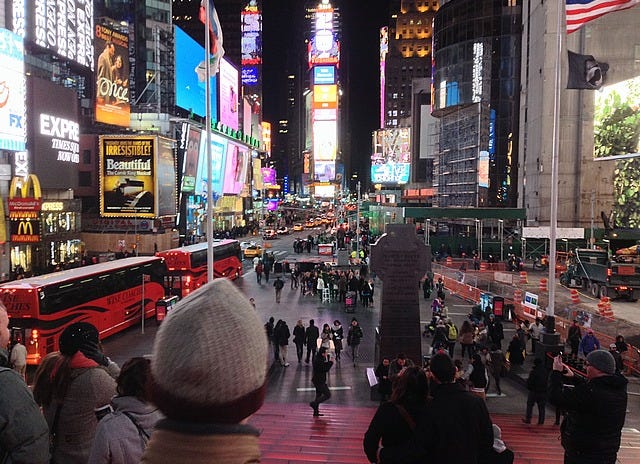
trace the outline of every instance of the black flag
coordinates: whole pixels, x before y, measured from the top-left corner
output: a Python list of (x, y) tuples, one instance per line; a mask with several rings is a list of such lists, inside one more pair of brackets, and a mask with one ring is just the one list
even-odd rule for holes
[(582, 89), (597, 90), (601, 88), (605, 81), (605, 77), (610, 65), (606, 63), (601, 63), (595, 60), (594, 56), (588, 55), (581, 55), (568, 51), (569, 70), (568, 75), (567, 89)]

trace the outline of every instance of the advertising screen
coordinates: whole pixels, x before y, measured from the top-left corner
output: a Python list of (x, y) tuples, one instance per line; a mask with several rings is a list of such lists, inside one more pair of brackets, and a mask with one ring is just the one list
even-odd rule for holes
[(334, 66), (315, 66), (313, 69), (313, 83), (317, 85), (330, 84), (328, 85), (336, 84), (336, 75)]
[(320, 182), (329, 182), (335, 179), (335, 161), (314, 161), (314, 180)]
[(100, 136), (100, 143), (101, 215), (105, 217), (156, 217), (156, 198), (154, 185), (155, 166), (154, 159), (157, 148), (157, 137), (153, 136)]
[(175, 216), (177, 211), (176, 188), (177, 184), (176, 175), (176, 165), (174, 145), (174, 141), (166, 138), (158, 137), (156, 172), (158, 207), (158, 216)]
[[(198, 75), (196, 71), (201, 61), (203, 61), (205, 53), (203, 48), (180, 28), (175, 27), (175, 62), (176, 71), (175, 75), (176, 95), (176, 105), (185, 110), (202, 117), (206, 116), (205, 82), (198, 79)], [(212, 75), (210, 83), (211, 105), (211, 112), (214, 120), (217, 113), (217, 78)]]
[(257, 190), (263, 190), (264, 186), (262, 178), (261, 165), (261, 159), (255, 157), (252, 161), (252, 165), (253, 173), (252, 172), (253, 180), (253, 188)]
[(232, 143), (228, 143), (227, 148), (226, 165), (225, 169), (223, 193), (228, 194), (239, 194), (246, 182), (249, 160), (249, 152), (243, 151), (241, 147)]
[(29, 133), (32, 173), (37, 175), (43, 188), (78, 188), (78, 167), (80, 160), (80, 129), (78, 121), (78, 99), (77, 94), (74, 90), (63, 87), (47, 80), (35, 78), (29, 78), (28, 83)]
[(2, 76), (0, 84), (0, 149), (19, 151), (25, 150), (26, 146), (27, 127), (26, 106), (26, 85), (24, 69), (24, 55), (23, 40), (20, 36), (0, 27), (0, 61), (2, 65)]
[(96, 92), (95, 99), (96, 103), (95, 114), (96, 121), (126, 127), (130, 125), (129, 77), (128, 42), (128, 33), (123, 33), (101, 25), (96, 25), (95, 42), (96, 48), (100, 53), (96, 58), (95, 72), (96, 82)]
[(314, 185), (314, 196), (317, 198), (333, 198), (335, 195), (335, 185), (329, 184), (331, 185)]
[(313, 124), (313, 153), (315, 161), (334, 161), (336, 157), (337, 131), (337, 121), (315, 121)]
[(310, 41), (308, 46), (309, 60), (309, 66), (321, 64), (327, 65), (329, 64), (338, 65), (340, 58), (340, 43), (336, 40), (332, 31), (319, 31)]
[[(599, 92), (594, 92), (595, 103), (594, 122), (594, 158), (602, 158), (616, 156), (622, 156), (640, 153), (640, 75), (618, 83), (604, 86)], [(627, 227), (636, 228), (640, 227), (640, 158), (635, 156), (617, 160), (613, 178), (614, 196), (614, 210), (617, 224), (623, 224)]]
[(400, 163), (390, 162), (388, 163), (378, 165), (372, 164), (371, 169), (371, 183), (390, 184), (404, 184), (409, 182), (410, 168), (410, 163)]
[(242, 85), (247, 86), (254, 86), (258, 85), (259, 79), (259, 72), (258, 67), (254, 66), (250, 66), (246, 67), (243, 66), (241, 76), (242, 81)]
[(261, 13), (257, 10), (244, 10), (242, 13), (242, 23), (241, 28), (242, 32), (241, 41), (241, 65), (253, 65), (260, 64), (262, 61)]
[(182, 190), (189, 193), (194, 192), (196, 180), (202, 133), (200, 129), (189, 124), (185, 123), (182, 127), (181, 149), (183, 152)]
[(478, 186), (480, 187), (489, 188), (489, 153), (486, 151), (482, 151), (479, 153), (478, 166)]
[(410, 150), (410, 132), (409, 128), (398, 128), (396, 129), (384, 129), (376, 131), (374, 135), (374, 153), (372, 157), (371, 176), (372, 182), (384, 184), (403, 184), (409, 181), (411, 155)]
[(261, 168), (262, 180), (263, 184), (266, 185), (276, 185), (276, 170), (272, 168)]
[(233, 129), (238, 129), (239, 119), (239, 104), (238, 83), (239, 77), (237, 69), (227, 60), (223, 58), (220, 63), (219, 80), (220, 109), (219, 120), (224, 124)]
[(319, 108), (336, 108), (337, 104), (337, 85), (313, 85), (313, 104), (314, 109)]
[[(93, 0), (28, 0), (24, 2), (14, 2), (13, 13), (13, 31), (21, 35), (27, 40), (49, 50), (54, 53), (88, 68), (94, 70), (94, 34), (93, 19), (94, 15)], [(21, 3), (24, 7), (15, 5)]]
[[(211, 175), (212, 190), (216, 198), (222, 196), (223, 188), (223, 177), (224, 173), (227, 142), (224, 138), (211, 134), (211, 167), (212, 177)], [(195, 193), (202, 196), (206, 199), (208, 190), (207, 161), (206, 138), (206, 133), (203, 133), (201, 141), (198, 168), (198, 173), (196, 179)]]

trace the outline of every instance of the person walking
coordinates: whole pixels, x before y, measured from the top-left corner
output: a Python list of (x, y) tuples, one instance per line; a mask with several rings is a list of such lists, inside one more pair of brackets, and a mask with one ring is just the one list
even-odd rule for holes
[(378, 385), (377, 388), (381, 403), (389, 400), (390, 396), (392, 392), (392, 383), (390, 377), (390, 361), (389, 357), (384, 357), (380, 364), (376, 368), (374, 373), (378, 381)]
[(541, 334), (544, 327), (542, 323), (540, 318), (536, 318), (534, 323), (529, 328), (529, 336), (530, 334), (532, 349), (531, 351), (534, 355), (536, 351), (536, 346), (540, 339)]
[(449, 318), (446, 319), (447, 337), (448, 351), (451, 358), (453, 359), (455, 346), (458, 336), (458, 330), (454, 322)]
[(26, 381), (27, 350), (25, 346), (19, 338), (18, 338), (12, 348), (9, 361), (13, 369)]
[(589, 328), (586, 334), (582, 339), (579, 346), (579, 354), (587, 357), (591, 352), (596, 350), (600, 350), (601, 346), (599, 340), (595, 336), (593, 330)]
[[(564, 364), (561, 356), (555, 356), (549, 381), (549, 399), (551, 403), (563, 409), (566, 414), (561, 427), (561, 442), (565, 451), (564, 464), (615, 464), (621, 441), (621, 432), (625, 422), (627, 403), (627, 379), (615, 371), (615, 360), (607, 350), (594, 350), (586, 356), (586, 381), (574, 375), (570, 367)], [(574, 379), (574, 388), (563, 388), (564, 378)]]
[(315, 399), (308, 404), (313, 408), (313, 416), (315, 417), (322, 416), (319, 411), (319, 404), (326, 401), (331, 398), (331, 393), (327, 384), (327, 373), (334, 363), (330, 360), (330, 353), (326, 347), (320, 347), (317, 354), (313, 359), (313, 368), (312, 383), (315, 387), (316, 393)]
[(464, 320), (460, 329), (459, 334), (459, 339), (461, 346), (461, 357), (464, 358), (466, 351), (468, 354), (468, 358), (471, 359), (474, 351), (474, 337), (475, 333), (474, 329), (469, 320)]
[(332, 333), (333, 340), (335, 353), (335, 358), (337, 362), (340, 362), (341, 356), (341, 352), (343, 348), (343, 343), (342, 341), (344, 337), (344, 331), (340, 321), (336, 319), (333, 323), (333, 325), (331, 329)]
[(274, 280), (275, 295), (275, 299), (277, 304), (280, 304), (281, 297), (283, 286), (284, 288), (284, 283), (279, 275), (277, 275), (275, 282)]
[(536, 403), (538, 408), (538, 425), (543, 425), (545, 421), (545, 414), (547, 395), (548, 372), (542, 359), (536, 358), (527, 380), (527, 385), (528, 393), (525, 418), (523, 418), (523, 422), (527, 424), (531, 423), (533, 407)]
[(521, 366), (524, 362), (524, 352), (525, 350), (520, 338), (516, 333), (513, 337), (508, 347), (507, 352), (507, 357), (511, 364), (515, 366)]
[(486, 390), (489, 380), (487, 371), (479, 353), (475, 353), (472, 358), (472, 362), (468, 365), (464, 376), (468, 383), (470, 391), (484, 399), (486, 396)]
[(150, 360), (143, 357), (135, 357), (125, 362), (116, 381), (118, 394), (111, 402), (114, 412), (107, 415), (99, 421), (89, 458), (88, 464), (135, 464), (139, 463), (155, 425), (163, 417), (157, 407), (149, 403), (148, 384), (150, 377)]
[(305, 328), (303, 324), (302, 320), (298, 320), (293, 330), (293, 341), (296, 347), (296, 351), (298, 362), (299, 363), (302, 361), (304, 345), (305, 343)]
[(279, 361), (282, 367), (289, 367), (290, 364), (287, 361), (287, 355), (289, 339), (291, 335), (290, 330), (287, 324), (284, 320), (279, 320), (276, 325), (274, 332), (274, 339), (279, 348)]
[(328, 350), (332, 349), (331, 348), (332, 334), (331, 329), (328, 323), (324, 323), (322, 331), (320, 335), (321, 343), (321, 347), (324, 347)]
[(261, 285), (263, 272), (264, 272), (264, 266), (262, 262), (262, 260), (259, 260), (255, 267), (255, 271), (257, 280), (257, 283)]
[[(49, 446), (50, 438), (48, 427), (44, 417), (41, 412), (23, 378), (21, 379), (18, 373), (6, 367), (0, 367), (0, 424), (0, 462), (38, 464), (50, 464)], [(8, 344), (10, 339), (10, 333), (8, 328), (9, 320), (6, 308), (0, 302), (0, 352), (4, 357), (8, 356), (5, 348)]]
[(275, 322), (274, 317), (270, 317), (264, 327), (265, 327), (266, 336), (270, 346), (273, 351), (274, 355), (274, 360), (277, 361), (279, 360), (279, 347), (274, 338)]
[(347, 344), (351, 347), (351, 351), (353, 366), (356, 368), (359, 351), (360, 344), (363, 337), (363, 331), (356, 318), (354, 317), (351, 322), (347, 338)]
[(488, 354), (488, 363), (487, 367), (489, 372), (493, 378), (495, 384), (496, 392), (498, 396), (502, 396), (500, 381), (505, 372), (505, 364), (506, 360), (505, 355), (499, 346), (495, 344), (493, 344)]
[(570, 346), (571, 350), (571, 357), (575, 360), (577, 360), (578, 356), (580, 342), (582, 338), (580, 327), (577, 320), (573, 320), (573, 324), (569, 327), (567, 337), (567, 341)]
[(489, 322), (487, 326), (487, 331), (489, 342), (493, 344), (497, 345), (498, 348), (502, 349), (502, 341), (504, 338), (504, 330), (503, 325), (499, 318), (496, 318), (494, 314), (489, 314)]
[(310, 356), (312, 360), (317, 352), (318, 348), (317, 341), (319, 337), (319, 330), (315, 323), (313, 319), (310, 319), (309, 324), (305, 331), (305, 344), (307, 348), (306, 354), (305, 363), (309, 364)]

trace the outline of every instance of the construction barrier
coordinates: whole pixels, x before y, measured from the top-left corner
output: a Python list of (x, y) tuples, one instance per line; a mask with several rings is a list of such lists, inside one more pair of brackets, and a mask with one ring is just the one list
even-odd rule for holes
[(605, 296), (600, 299), (598, 306), (598, 312), (601, 316), (611, 320), (615, 318), (613, 312), (611, 305), (611, 299)]
[(577, 289), (571, 289), (570, 292), (570, 296), (572, 304), (578, 304), (581, 302), (580, 297), (580, 295)]
[(486, 271), (488, 268), (488, 263), (485, 261), (481, 261), (480, 264), (480, 271)]
[(528, 276), (526, 271), (521, 271), (520, 274), (520, 284), (527, 284), (528, 282)]
[(546, 278), (541, 278), (539, 284), (539, 290), (544, 292), (548, 291), (548, 285), (547, 287), (548, 279)]
[(446, 259), (446, 264), (447, 266), (451, 266), (453, 263), (452, 257), (450, 256), (449, 255)]

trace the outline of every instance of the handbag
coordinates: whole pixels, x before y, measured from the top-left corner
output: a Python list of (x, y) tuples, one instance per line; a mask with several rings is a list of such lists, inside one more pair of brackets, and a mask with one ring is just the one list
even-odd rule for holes
[(511, 367), (511, 364), (509, 360), (505, 359), (502, 366), (501, 372), (501, 376), (503, 377), (507, 376), (510, 371)]

